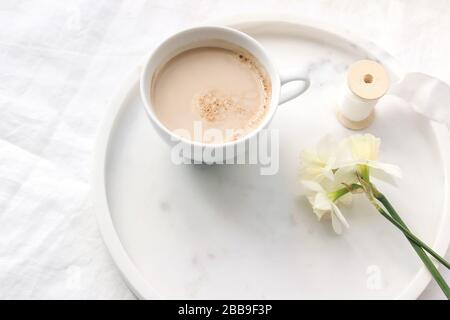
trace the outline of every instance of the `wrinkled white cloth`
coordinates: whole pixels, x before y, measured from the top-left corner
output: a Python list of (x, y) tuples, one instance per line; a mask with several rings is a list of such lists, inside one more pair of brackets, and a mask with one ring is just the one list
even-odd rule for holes
[[(298, 15), (340, 26), (374, 41), (388, 50), (409, 68), (431, 74), (450, 82), (450, 66), (447, 62), (450, 46), (447, 40), (450, 29), (450, 3), (444, 0), (433, 1), (433, 7), (426, 1), (292, 1), (286, 0), (244, 1), (236, 0), (200, 1), (138, 0), (108, 1), (72, 0), (68, 1), (2, 0), (0, 4), (0, 298), (67, 299), (126, 299), (134, 297), (121, 278), (101, 239), (89, 202), (90, 161), (97, 132), (109, 99), (121, 84), (124, 76), (143, 58), (154, 45), (173, 32), (203, 20), (218, 17), (261, 13)], [(444, 298), (433, 282), (423, 294), (422, 298)], [(446, 279), (450, 281), (449, 272), (444, 272)]]

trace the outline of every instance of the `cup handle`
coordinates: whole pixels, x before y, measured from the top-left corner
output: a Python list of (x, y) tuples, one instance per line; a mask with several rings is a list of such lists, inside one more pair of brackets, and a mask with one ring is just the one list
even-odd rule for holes
[(393, 85), (389, 91), (388, 94), (394, 95), (410, 103), (415, 111), (431, 120), (444, 124), (445, 124), (450, 131), (450, 110), (449, 106), (450, 96), (450, 86), (443, 81), (426, 74), (414, 72), (406, 74), (402, 81)]
[[(310, 82), (309, 78), (302, 76), (290, 75), (292, 76), (280, 76), (280, 85), (281, 83), (280, 94), (279, 103), (280, 105), (293, 99), (299, 96), (305, 92), (310, 86)], [(283, 86), (288, 83), (291, 82), (298, 82), (296, 81), (300, 81), (304, 83), (302, 87), (298, 89), (294, 90), (290, 90), (287, 92), (283, 92)]]

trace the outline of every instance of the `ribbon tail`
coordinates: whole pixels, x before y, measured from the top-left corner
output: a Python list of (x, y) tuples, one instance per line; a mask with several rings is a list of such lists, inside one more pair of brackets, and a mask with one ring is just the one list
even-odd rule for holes
[(403, 99), (412, 105), (415, 111), (431, 120), (441, 123), (447, 126), (447, 129), (450, 130), (450, 86), (443, 81), (422, 73), (408, 73), (403, 79), (402, 81), (392, 86), (389, 93)]

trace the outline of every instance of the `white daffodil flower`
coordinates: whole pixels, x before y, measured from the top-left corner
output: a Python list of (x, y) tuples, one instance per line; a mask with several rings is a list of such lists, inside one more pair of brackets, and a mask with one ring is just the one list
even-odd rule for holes
[(353, 135), (348, 138), (350, 144), (350, 148), (352, 155), (355, 160), (367, 161), (374, 160), (378, 159), (379, 148), (381, 143), (380, 139), (373, 136), (374, 135), (368, 134), (361, 135)]
[[(344, 228), (350, 227), (337, 204), (351, 200), (353, 194), (360, 193), (365, 195), (371, 204), (376, 208), (379, 213), (399, 229), (410, 241), (415, 246), (419, 246), (422, 250), (418, 251), (420, 257), (434, 278), (441, 284), (443, 279), (424, 250), (444, 265), (449, 266), (448, 262), (409, 231), (397, 212), (393, 208), (385, 196), (376, 188), (371, 179), (372, 177), (379, 178), (383, 175), (390, 178), (401, 176), (400, 169), (394, 165), (378, 162), (378, 156), (381, 140), (370, 134), (363, 135), (354, 135), (344, 140), (342, 150), (347, 157), (341, 158), (341, 147), (328, 136), (321, 140), (316, 149), (311, 149), (302, 153), (303, 166), (302, 171), (302, 184), (307, 190), (306, 196), (312, 207), (313, 211), (320, 221), (324, 216), (330, 216), (333, 229), (337, 234), (341, 234)], [(446, 296), (450, 298), (450, 291), (444, 280), (441, 287)]]
[(313, 212), (317, 215), (318, 219), (321, 220), (323, 216), (327, 215), (331, 216), (332, 225), (333, 229), (337, 234), (341, 234), (344, 228), (342, 227), (349, 228), (348, 223), (335, 202), (332, 198), (332, 193), (328, 192), (322, 185), (315, 181), (311, 181), (303, 180), (302, 183), (308, 191), (307, 194), (307, 198), (313, 208)]
[(337, 142), (331, 135), (326, 135), (320, 140), (315, 148), (307, 149), (302, 152), (300, 156), (301, 163), (300, 176), (302, 180), (321, 181), (325, 179), (334, 180), (334, 175), (333, 170), (339, 166), (339, 162), (341, 158), (341, 152), (342, 144)]
[(391, 176), (400, 177), (401, 173), (397, 166), (377, 161), (381, 140), (370, 134), (354, 135), (339, 143), (332, 137), (328, 135), (321, 139), (316, 148), (304, 151), (301, 155), (302, 165), (300, 173), (303, 186), (307, 188), (307, 198), (319, 220), (325, 215), (331, 216), (332, 226), (336, 233), (341, 234), (344, 227), (348, 228), (348, 224), (337, 205), (350, 203), (354, 192), (363, 192), (360, 177), (368, 182), (371, 176), (390, 182)]
[(389, 180), (389, 175), (399, 178), (401, 177), (401, 171), (399, 167), (391, 164), (384, 163), (377, 161), (381, 140), (370, 134), (365, 134), (363, 135), (353, 135), (348, 138), (347, 141), (353, 160), (348, 162), (345, 166), (364, 165), (370, 168), (370, 175), (383, 180)]

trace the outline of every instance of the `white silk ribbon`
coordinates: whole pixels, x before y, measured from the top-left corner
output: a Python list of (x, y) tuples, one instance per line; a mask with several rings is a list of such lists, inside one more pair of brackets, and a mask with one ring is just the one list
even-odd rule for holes
[(411, 104), (416, 112), (432, 120), (446, 125), (450, 131), (450, 86), (444, 82), (431, 76), (421, 73), (408, 73), (400, 82), (393, 85), (387, 94), (389, 94), (397, 96)]

